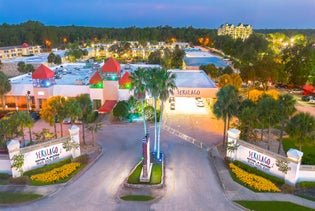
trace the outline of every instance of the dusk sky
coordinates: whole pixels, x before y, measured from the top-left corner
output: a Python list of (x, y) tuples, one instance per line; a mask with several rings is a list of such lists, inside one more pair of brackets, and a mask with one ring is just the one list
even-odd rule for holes
[(275, 28), (275, 29), (292, 28), (315, 29), (315, 0), (115, 0), (20, 0), (0, 0), (0, 23), (17, 24), (30, 20), (40, 21), (46, 25), (52, 25), (59, 26), (72, 25), (106, 27), (122, 27), (135, 26), (139, 27), (162, 26), (168, 25), (174, 27), (181, 27), (192, 26), (196, 28), (217, 28), (224, 23), (232, 23), (236, 25), (239, 23), (250, 24), (256, 29)]

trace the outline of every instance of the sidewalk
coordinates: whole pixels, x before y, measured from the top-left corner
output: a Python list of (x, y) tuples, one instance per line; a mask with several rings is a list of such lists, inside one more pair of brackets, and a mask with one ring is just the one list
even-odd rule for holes
[(239, 200), (264, 201), (286, 201), (301, 205), (307, 207), (315, 209), (315, 202), (313, 201), (307, 200), (300, 197), (294, 196), (293, 194), (275, 193), (257, 193), (252, 191), (233, 181), (228, 170), (225, 166), (224, 162), (218, 151), (217, 147), (213, 147), (209, 152), (210, 156), (209, 157), (216, 170), (223, 189), (225, 194), (228, 199), (232, 201)]

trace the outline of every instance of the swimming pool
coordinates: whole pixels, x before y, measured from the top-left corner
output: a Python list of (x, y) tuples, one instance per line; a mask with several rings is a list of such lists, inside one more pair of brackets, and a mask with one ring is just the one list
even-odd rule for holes
[(214, 64), (217, 67), (223, 67), (227, 66), (226, 62), (225, 62), (219, 58), (214, 56), (212, 57), (186, 57), (185, 56), (184, 61), (187, 67), (188, 66), (198, 66), (210, 64)]

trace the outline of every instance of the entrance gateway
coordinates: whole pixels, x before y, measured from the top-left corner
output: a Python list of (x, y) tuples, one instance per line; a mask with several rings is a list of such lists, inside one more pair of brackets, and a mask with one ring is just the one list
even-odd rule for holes
[(203, 70), (171, 70), (169, 71), (176, 75), (175, 83), (177, 87), (172, 97), (175, 97), (173, 102), (169, 101), (170, 105), (168, 109), (177, 111), (181, 113), (191, 113), (191, 111), (195, 111), (198, 113), (204, 113), (203, 111), (205, 109), (202, 103), (206, 104), (203, 98), (210, 100), (210, 106), (213, 102), (212, 99), (216, 97), (216, 93), (218, 92), (218, 88), (210, 78), (206, 74)]

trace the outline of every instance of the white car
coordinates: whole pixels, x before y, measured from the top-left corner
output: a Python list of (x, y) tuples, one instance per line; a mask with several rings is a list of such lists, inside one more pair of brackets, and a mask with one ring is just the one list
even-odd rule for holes
[(309, 99), (309, 103), (315, 104), (315, 99), (311, 99), (310, 101)]
[(196, 105), (199, 107), (204, 107), (204, 102), (202, 101), (196, 101)]

